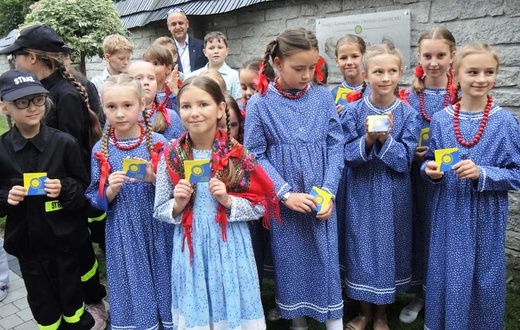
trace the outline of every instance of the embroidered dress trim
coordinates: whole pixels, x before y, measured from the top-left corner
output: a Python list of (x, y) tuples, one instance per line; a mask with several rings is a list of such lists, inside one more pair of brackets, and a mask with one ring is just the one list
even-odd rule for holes
[(401, 104), (401, 102), (397, 97), (389, 106), (381, 108), (377, 106), (372, 103), (369, 96), (365, 96), (364, 99), (365, 104), (373, 111), (379, 114), (383, 115), (388, 112), (391, 112)]
[(384, 288), (382, 289), (370, 286), (358, 284), (346, 280), (345, 282), (347, 286), (348, 286), (353, 289), (362, 291), (366, 291), (371, 292), (375, 294), (394, 294), (396, 290), (395, 287), (389, 288)]
[[(122, 330), (135, 330), (135, 326), (117, 326), (112, 324), (110, 325), (111, 329)], [(157, 324), (150, 328), (142, 329), (145, 330), (154, 330), (159, 329), (159, 323), (157, 323)]]
[(349, 84), (345, 81), (344, 80), (341, 84), (341, 87), (347, 88), (353, 90), (360, 91), (362, 89), (363, 85), (363, 83), (356, 85), (351, 85)]
[(361, 158), (365, 161), (367, 161), (367, 158), (365, 156), (364, 143), (363, 143), (365, 138), (363, 136), (360, 140), (359, 146), (359, 150)]
[(480, 190), (478, 191), (483, 192), (485, 189), (486, 179), (487, 175), (485, 169), (482, 167), (478, 166), (478, 169), (482, 171), (482, 177), (483, 175), (482, 182), (482, 186)]
[(323, 308), (314, 304), (307, 302), (301, 302), (291, 305), (282, 304), (279, 300), (276, 299), (276, 304), (281, 308), (285, 310), (296, 310), (300, 308), (308, 308), (316, 311), (320, 313), (329, 313), (327, 312), (343, 309), (343, 302), (334, 305), (330, 305), (325, 308)]
[(394, 140), (390, 134), (388, 137), (389, 140), (390, 138), (390, 140), (387, 147), (384, 151), (382, 155), (381, 154), (380, 159), (384, 159), (383, 158), (390, 148), (393, 143)]
[[(464, 112), (460, 112), (459, 115), (459, 119), (468, 120), (482, 120), (484, 113), (483, 111), (476, 113)], [(502, 109), (501, 107), (495, 104), (496, 105), (493, 105), (489, 113), (489, 117), (490, 116)], [(451, 105), (447, 107), (446, 108), (447, 113), (453, 117), (454, 117), (454, 107), (455, 106)]]

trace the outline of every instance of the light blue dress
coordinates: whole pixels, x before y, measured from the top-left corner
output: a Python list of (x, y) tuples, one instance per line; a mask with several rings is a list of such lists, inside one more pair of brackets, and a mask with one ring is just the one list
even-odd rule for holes
[[(454, 133), (454, 114), (452, 105), (447, 107), (433, 116), (431, 124), (431, 138), (430, 151), (427, 157), (431, 160), (435, 150), (458, 147), (461, 160), (470, 159), (478, 166), (480, 176), (478, 180), (458, 179), (453, 171), (445, 171), (442, 180), (436, 181), (432, 204), (432, 211), (428, 266), (426, 284), (425, 329), (436, 330), (482, 329), (497, 330), (502, 329), (505, 310), (506, 283), (505, 236), (508, 213), (508, 190), (520, 190), (520, 128), (515, 117), (505, 109), (495, 105), (490, 110), (487, 124), (479, 142), (472, 147), (465, 147), (459, 144)], [(471, 141), (477, 132), (483, 116), (483, 112), (460, 112), (460, 130), (464, 141)]]
[[(242, 198), (231, 196), (232, 205), (228, 213), (227, 240), (223, 242), (221, 226), (215, 220), (218, 202), (209, 192), (208, 183), (197, 183), (196, 195), (193, 207), (193, 225), (192, 229), (193, 255), (193, 264), (190, 264), (189, 250), (184, 238), (184, 229), (181, 225), (182, 213), (176, 219), (172, 218), (173, 202), (173, 187), (163, 156), (161, 159), (158, 168), (155, 208), (156, 219), (175, 224), (172, 265), (172, 312), (175, 329), (212, 330), (224, 329), (245, 330), (257, 330), (266, 329), (266, 325), (260, 295), (259, 283), (250, 235), (247, 221), (261, 218), (265, 209), (259, 205), (253, 207), (250, 202)], [(211, 150), (193, 150), (193, 159), (211, 159)]]
[[(370, 97), (364, 98), (348, 104), (342, 117), (342, 123), (345, 134), (345, 159), (347, 167), (346, 208), (345, 244), (347, 260), (345, 286), (347, 295), (353, 299), (379, 304), (388, 304), (394, 302), (396, 293), (408, 290), (411, 282), (412, 196), (410, 170), (419, 135), (419, 117), (415, 110), (397, 99), (388, 107), (378, 107), (371, 102)], [(378, 140), (367, 153), (365, 146), (365, 120), (368, 115), (382, 115), (388, 112), (392, 112), (394, 120), (391, 134), (382, 145)]]
[[(125, 182), (112, 203), (107, 205), (106, 192), (102, 200), (99, 195), (100, 167), (97, 159), (92, 157), (92, 172), (91, 183), (86, 192), (87, 197), (94, 207), (107, 211), (106, 232), (106, 265), (112, 329), (157, 329), (161, 326), (165, 329), (172, 329), (171, 311), (168, 307), (171, 301), (170, 288), (170, 265), (172, 244), (173, 226), (153, 219), (154, 187), (152, 183), (143, 181)], [(108, 150), (108, 158), (112, 172), (122, 170), (123, 158), (136, 157), (149, 160), (150, 156), (145, 140), (136, 148), (128, 151), (120, 150), (109, 139)], [(162, 135), (153, 133), (152, 138), (153, 143), (166, 142)], [(118, 140), (121, 145), (131, 145), (138, 140), (134, 139)], [(97, 142), (93, 149), (93, 153), (99, 151), (101, 142)]]

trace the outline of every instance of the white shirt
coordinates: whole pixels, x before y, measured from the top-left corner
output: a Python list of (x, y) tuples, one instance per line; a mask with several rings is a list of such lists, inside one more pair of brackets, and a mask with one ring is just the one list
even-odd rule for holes
[(184, 46), (180, 46), (178, 42), (174, 39), (173, 39), (177, 48), (178, 54), (179, 57), (181, 62), (183, 71), (181, 71), (185, 74), (189, 74), (191, 72), (190, 57), (190, 53), (188, 45), (189, 45), (189, 35), (187, 34), (185, 39)]
[[(240, 99), (242, 96), (240, 83), (239, 78), (238, 71), (231, 68), (224, 62), (222, 66), (218, 70), (221, 75), (225, 81), (228, 94), (232, 96), (236, 100)], [(205, 66), (191, 73), (188, 77), (195, 76), (200, 74), (205, 71), (209, 70), (209, 62)]]
[(91, 81), (95, 86), (97, 90), (100, 97), (101, 97), (101, 89), (104, 82), (106, 80), (110, 77), (110, 73), (108, 72), (108, 68), (105, 68), (101, 74), (99, 75), (94, 76), (91, 80)]

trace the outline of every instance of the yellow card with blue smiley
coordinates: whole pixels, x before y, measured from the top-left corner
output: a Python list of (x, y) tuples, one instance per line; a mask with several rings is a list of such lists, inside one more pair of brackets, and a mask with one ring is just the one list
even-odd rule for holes
[(348, 88), (343, 87), (339, 87), (336, 95), (335, 102), (337, 105), (341, 105), (345, 106), (348, 102), (347, 100), (347, 96), (352, 90)]
[(146, 171), (147, 161), (141, 159), (125, 158), (123, 160), (123, 170), (129, 178), (133, 178), (139, 180), (144, 180), (146, 175)]
[(45, 181), (47, 177), (47, 172), (40, 172), (36, 173), (23, 173), (24, 186), (27, 190), (27, 195), (31, 196), (42, 195), (46, 195), (45, 188)]
[(420, 135), (418, 146), (421, 147), (429, 147), (430, 141), (430, 129), (431, 128), (427, 127), (422, 129), (421, 128)]
[(316, 211), (319, 212), (324, 208), (327, 207), (328, 203), (331, 201), (332, 195), (328, 192), (315, 186), (314, 185), (309, 193), (309, 194), (313, 196), (314, 197), (317, 204), (316, 207)]
[(369, 115), (371, 116), (367, 116), (368, 120), (368, 131), (371, 132), (387, 132), (389, 129), (389, 119), (387, 115)]
[(446, 149), (441, 149), (435, 150), (435, 162), (437, 163), (439, 171), (443, 172), (452, 170), (452, 166), (456, 164), (460, 161), (459, 148), (448, 148)]
[(211, 178), (211, 159), (201, 159), (199, 160), (184, 160), (185, 179), (189, 182), (194, 184), (204, 182), (209, 182)]

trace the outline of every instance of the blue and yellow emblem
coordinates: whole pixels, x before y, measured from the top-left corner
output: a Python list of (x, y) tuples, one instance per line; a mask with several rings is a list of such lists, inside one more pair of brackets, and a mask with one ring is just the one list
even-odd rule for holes
[(431, 128), (427, 127), (422, 129), (421, 128), (420, 135), (418, 146), (421, 147), (429, 147), (430, 141), (430, 129)]
[(27, 190), (27, 195), (31, 196), (38, 195), (46, 195), (45, 188), (45, 184), (44, 182), (47, 177), (47, 172), (39, 172), (37, 173), (23, 173), (24, 186)]
[(336, 95), (335, 102), (337, 105), (341, 105), (345, 106), (348, 102), (347, 100), (347, 96), (352, 90), (348, 88), (343, 87), (339, 87)]
[(441, 149), (435, 150), (435, 162), (437, 163), (439, 171), (443, 172), (452, 170), (452, 166), (456, 164), (460, 161), (459, 148), (449, 148), (447, 149)]
[(184, 162), (185, 178), (188, 182), (193, 183), (208, 182), (211, 177), (211, 172), (210, 159), (203, 159), (199, 160), (185, 160)]
[(368, 120), (368, 131), (371, 132), (387, 132), (389, 128), (389, 120), (387, 115), (369, 115), (371, 116), (367, 116)]
[(141, 159), (125, 158), (123, 160), (123, 171), (125, 171), (127, 176), (130, 178), (132, 178), (140, 180), (144, 180), (146, 175), (146, 169), (147, 161)]
[(313, 186), (313, 187), (309, 193), (311, 195), (314, 197), (317, 204), (316, 209), (317, 212), (320, 212), (323, 208), (327, 206), (330, 201), (332, 197), (332, 195), (326, 191), (315, 186)]

